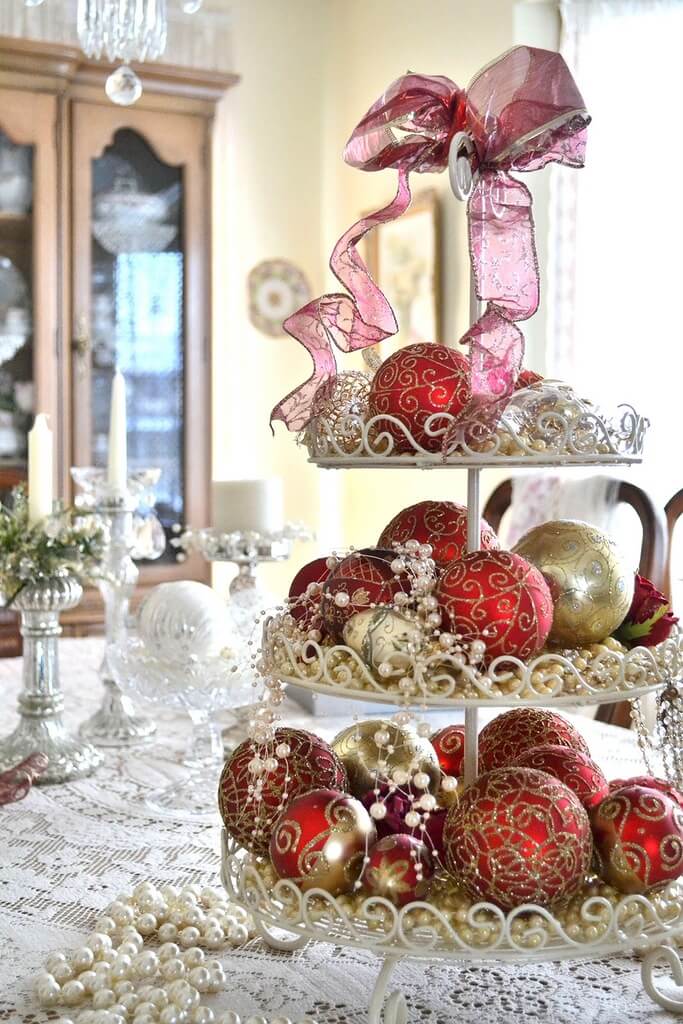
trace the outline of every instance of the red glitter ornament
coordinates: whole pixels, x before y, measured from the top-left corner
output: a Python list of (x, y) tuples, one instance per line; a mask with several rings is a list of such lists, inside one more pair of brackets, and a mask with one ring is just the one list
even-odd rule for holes
[(603, 879), (621, 891), (628, 893), (642, 893), (659, 888), (683, 874), (683, 809), (663, 792), (637, 785), (627, 785), (611, 794), (592, 810), (591, 817), (596, 848), (601, 859)]
[(219, 809), (227, 831), (237, 842), (256, 853), (267, 853), (273, 827), (278, 817), (293, 797), (318, 787), (327, 787), (344, 790), (347, 786), (346, 772), (338, 757), (325, 741), (304, 730), (284, 728), (276, 730), (272, 742), (259, 745), (248, 739), (238, 746), (224, 766), (218, 788)]
[(586, 811), (574, 793), (559, 781), (546, 773), (527, 768), (506, 768), (484, 774), (465, 790), (459, 801), (449, 811), (444, 830), (447, 867), (473, 898), (491, 901), (506, 911), (525, 903), (549, 905), (572, 896), (579, 890), (590, 867), (592, 852), (591, 829)]
[(517, 764), (518, 758), (527, 751), (536, 747), (552, 745), (570, 748), (590, 758), (590, 751), (584, 739), (572, 724), (557, 713), (535, 708), (518, 708), (497, 716), (482, 729), (479, 735), (478, 750), (480, 772)]
[(543, 382), (544, 378), (536, 372), (530, 369), (522, 369), (517, 378), (514, 389), (515, 391), (530, 387), (536, 384)]
[(330, 572), (326, 558), (317, 558), (303, 566), (297, 573), (293, 579), (289, 589), (289, 612), (305, 630), (316, 629), (323, 631), (323, 623), (320, 611), (322, 585), (328, 577)]
[[(431, 436), (427, 431), (427, 420), (434, 415), (434, 421), (428, 426), (431, 432), (437, 429), (442, 430), (451, 424), (438, 414), (446, 413), (457, 418), (469, 403), (471, 396), (469, 361), (463, 354), (442, 344), (418, 343), (399, 349), (384, 361), (372, 380), (369, 398), (369, 416), (391, 416), (404, 426), (417, 444), (427, 451), (439, 451), (445, 435)], [(401, 428), (383, 419), (377, 423), (377, 429), (389, 433), (394, 440), (396, 452), (416, 452)]]
[(362, 872), (365, 855), (376, 839), (375, 827), (368, 813), (359, 800), (345, 793), (330, 789), (317, 789), (297, 797), (289, 804), (276, 823), (270, 842), (270, 854), (273, 865), (279, 877), (295, 881), (304, 892), (312, 888), (321, 888), (334, 895), (351, 891)]
[(396, 556), (394, 552), (378, 548), (367, 548), (352, 553), (341, 560), (324, 583), (321, 608), (324, 623), (331, 634), (341, 641), (346, 622), (357, 613), (368, 609), (373, 605), (389, 605), (400, 591), (410, 591), (410, 580), (405, 573), (397, 579), (390, 565)]
[(647, 775), (641, 775), (625, 779), (617, 779), (609, 781), (609, 792), (612, 793), (619, 789), (629, 786), (638, 786), (658, 791), (663, 793), (672, 799), (677, 805), (683, 809), (683, 793), (669, 782), (666, 780)]
[(465, 739), (465, 730), (464, 725), (450, 725), (439, 730), (430, 736), (430, 741), (436, 752), (442, 771), (446, 774), (457, 778), (463, 775), (464, 769)]
[[(432, 558), (440, 569), (456, 559), (462, 558), (467, 552), (467, 507), (448, 501), (434, 501), (426, 500), (410, 506), (398, 513), (383, 530), (378, 542), (379, 547), (391, 548), (396, 544), (403, 544), (412, 538), (422, 544), (430, 544), (432, 548)], [(480, 525), (480, 548), (485, 549), (497, 549), (499, 545), (496, 534), (482, 518)]]
[(452, 563), (447, 567), (437, 586), (436, 595), (444, 620), (444, 627), (462, 635), (466, 641), (477, 639), (485, 641), (487, 661), (507, 654), (524, 660), (530, 658), (542, 648), (552, 625), (553, 607), (551, 592), (541, 572), (518, 555), (505, 551), (475, 551)]
[(514, 761), (515, 767), (525, 767), (544, 771), (557, 778), (576, 794), (583, 805), (589, 808), (606, 797), (609, 791), (607, 781), (601, 770), (587, 754), (564, 746), (556, 745), (544, 745), (525, 751)]
[(432, 859), (425, 843), (407, 834), (398, 834), (385, 837), (375, 844), (369, 852), (369, 859), (363, 872), (362, 879), (365, 889), (372, 895), (386, 898), (398, 906), (403, 906), (411, 901), (424, 899), (434, 870)]

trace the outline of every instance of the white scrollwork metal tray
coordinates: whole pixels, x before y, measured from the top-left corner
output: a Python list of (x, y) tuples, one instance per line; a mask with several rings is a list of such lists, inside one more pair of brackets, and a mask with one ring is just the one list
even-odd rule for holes
[(403, 422), (390, 414), (371, 415), (352, 411), (332, 421), (323, 415), (314, 416), (301, 436), (309, 452), (309, 461), (326, 468), (381, 467), (478, 467), (501, 465), (508, 467), (635, 464), (642, 461), (643, 444), (649, 421), (628, 404), (620, 405), (615, 416), (608, 416), (586, 401), (577, 398), (571, 390), (559, 382), (546, 382), (540, 387), (529, 387), (514, 393), (496, 425), (492, 426), (484, 420), (462, 423), (448, 413), (436, 413), (427, 418), (418, 441)]
[(298, 939), (310, 939), (391, 954), (447, 960), (552, 961), (567, 959), (591, 959), (626, 950), (642, 950), (683, 933), (683, 885), (679, 880), (648, 896), (633, 894), (610, 898), (600, 893), (607, 888), (600, 883), (587, 884), (584, 892), (569, 906), (556, 914), (537, 904), (524, 904), (507, 913), (491, 903), (471, 902), (455, 911), (424, 900), (397, 907), (384, 897), (361, 897), (353, 903), (350, 897), (335, 897), (318, 888), (304, 892), (292, 881), (281, 879), (269, 885), (254, 858), (223, 833), (222, 881), (231, 898), (251, 912), (260, 929), (268, 935), (279, 929)]
[(469, 663), (461, 654), (450, 654), (435, 645), (418, 654), (397, 653), (389, 659), (395, 670), (389, 678), (380, 677), (353, 649), (345, 645), (325, 646), (315, 642), (292, 639), (279, 626), (277, 617), (265, 620), (259, 672), (266, 676), (319, 693), (351, 699), (388, 704), (442, 707), (578, 705), (632, 700), (679, 679), (683, 673), (683, 634), (676, 628), (665, 642), (653, 647), (636, 647), (628, 651), (615, 641), (591, 645), (587, 650), (543, 652), (528, 662), (507, 656), (497, 658), (487, 667)]

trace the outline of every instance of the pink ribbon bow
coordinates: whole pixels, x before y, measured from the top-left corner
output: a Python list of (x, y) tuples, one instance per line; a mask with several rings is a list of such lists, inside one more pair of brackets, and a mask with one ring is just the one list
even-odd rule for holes
[(337, 375), (332, 342), (344, 353), (375, 345), (399, 330), (390, 304), (371, 278), (356, 246), (368, 231), (403, 214), (410, 204), (409, 172), (443, 171), (448, 165), (451, 141), (457, 132), (465, 131), (472, 140), (475, 183), (468, 204), (470, 257), (477, 296), (487, 307), (459, 342), (470, 346), (472, 402), (466, 414), (495, 406), (512, 392), (522, 361), (525, 338), (515, 322), (532, 317), (539, 305), (539, 281), (529, 189), (508, 172), (537, 170), (552, 161), (575, 167), (583, 166), (589, 117), (580, 93), (562, 57), (554, 52), (523, 46), (513, 48), (475, 75), (466, 92), (444, 77), (408, 74), (396, 80), (369, 110), (353, 131), (343, 154), (347, 164), (371, 172), (391, 167), (398, 171), (398, 191), (389, 206), (357, 221), (336, 243), (329, 266), (348, 292), (324, 295), (306, 304), (283, 323), (284, 329), (310, 352), (314, 365), (313, 375), (276, 405), (271, 418), (282, 420), (290, 430), (301, 430), (310, 420), (316, 390)]

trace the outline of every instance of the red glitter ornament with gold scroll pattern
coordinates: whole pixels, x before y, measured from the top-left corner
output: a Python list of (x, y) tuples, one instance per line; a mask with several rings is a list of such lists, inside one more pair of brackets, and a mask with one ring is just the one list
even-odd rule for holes
[(572, 897), (581, 887), (590, 868), (593, 845), (587, 813), (575, 794), (558, 780), (546, 773), (527, 768), (508, 768), (486, 773), (469, 786), (449, 812), (443, 829), (447, 868), (473, 898), (489, 901), (507, 911), (527, 902), (549, 906)]
[(514, 763), (516, 767), (526, 767), (544, 771), (557, 778), (577, 795), (582, 804), (588, 809), (606, 797), (609, 791), (606, 778), (596, 763), (585, 753), (561, 745), (544, 745), (525, 751)]
[(240, 844), (255, 853), (267, 853), (273, 827), (280, 814), (293, 798), (312, 789), (326, 787), (344, 790), (347, 786), (346, 772), (339, 758), (324, 740), (303, 730), (286, 728), (277, 729), (272, 742), (260, 745), (248, 739), (239, 745), (225, 764), (219, 781), (218, 796), (219, 809), (227, 832)]
[[(444, 345), (431, 343), (418, 343), (401, 348), (388, 357), (379, 368), (372, 381), (369, 397), (369, 416), (390, 416), (397, 420), (424, 450), (432, 452), (440, 450), (445, 434), (434, 436), (427, 432), (427, 422), (432, 415), (436, 417), (429, 427), (430, 432), (447, 428), (452, 422), (434, 414), (448, 414), (455, 419), (464, 411), (471, 397), (469, 361), (463, 354)], [(383, 418), (376, 425), (377, 432), (387, 432), (395, 442), (394, 452), (415, 452), (415, 448), (400, 427)]]
[(673, 800), (677, 805), (683, 809), (683, 792), (667, 780), (648, 775), (641, 775), (623, 779), (615, 779), (609, 781), (609, 792), (611, 793), (619, 789), (630, 786), (638, 786), (658, 791), (663, 793)]
[(369, 852), (369, 859), (363, 871), (362, 879), (365, 889), (372, 895), (386, 898), (399, 907), (413, 901), (424, 899), (434, 870), (431, 856), (425, 843), (409, 834), (394, 834), (379, 840)]
[(444, 626), (463, 636), (466, 641), (478, 639), (485, 643), (487, 661), (506, 654), (523, 660), (533, 657), (542, 647), (552, 626), (553, 604), (549, 587), (540, 571), (519, 556), (506, 551), (474, 551), (449, 565), (439, 581), (435, 594), (443, 616)]
[(441, 769), (445, 774), (457, 778), (463, 775), (464, 769), (465, 741), (465, 725), (449, 725), (438, 730), (430, 736), (430, 741), (436, 752)]
[(334, 895), (350, 892), (361, 874), (366, 853), (376, 840), (376, 829), (370, 816), (360, 801), (346, 793), (330, 789), (317, 789), (294, 798), (285, 809), (275, 825), (270, 842), (270, 856), (278, 877), (292, 880), (304, 891), (314, 888), (321, 888)]
[[(389, 522), (380, 535), (378, 546), (391, 549), (395, 544), (403, 544), (408, 540), (416, 540), (421, 544), (429, 544), (432, 548), (432, 557), (438, 567), (442, 568), (452, 561), (462, 558), (468, 551), (467, 538), (467, 507), (453, 502), (426, 500), (407, 507), (400, 512)], [(499, 545), (496, 534), (482, 518), (480, 526), (480, 548), (485, 549), (497, 549)]]
[(601, 861), (601, 874), (606, 881), (622, 892), (643, 894), (661, 887), (683, 874), (683, 809), (665, 793), (642, 786), (627, 785), (609, 795), (590, 813), (596, 847)]
[(534, 708), (516, 708), (497, 716), (481, 730), (478, 741), (479, 771), (489, 771), (498, 768), (516, 765), (518, 758), (529, 750), (537, 747), (550, 745), (570, 748), (590, 758), (589, 748), (577, 729), (567, 720), (555, 712)]
[(313, 560), (303, 566), (295, 575), (290, 585), (288, 597), (290, 614), (297, 620), (303, 629), (317, 628), (321, 630), (323, 625), (320, 610), (320, 596), (323, 584), (330, 574), (330, 569), (327, 563), (327, 559), (322, 557)]
[(407, 575), (397, 578), (390, 566), (396, 555), (393, 551), (377, 548), (367, 548), (353, 552), (341, 560), (332, 571), (323, 585), (321, 608), (324, 623), (331, 634), (341, 641), (345, 624), (356, 613), (367, 610), (373, 606), (385, 606), (391, 604), (397, 593), (410, 590), (410, 581)]

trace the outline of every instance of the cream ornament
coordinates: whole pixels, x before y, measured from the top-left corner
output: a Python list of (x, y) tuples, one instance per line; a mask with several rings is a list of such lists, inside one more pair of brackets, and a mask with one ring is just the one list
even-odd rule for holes
[[(344, 642), (355, 651), (371, 667), (379, 671), (380, 676), (387, 678), (403, 673), (408, 670), (423, 642), (423, 634), (420, 628), (401, 614), (388, 608), (378, 608), (358, 612), (346, 623), (343, 634)], [(388, 670), (383, 670), (381, 666), (388, 666)]]
[(158, 656), (170, 659), (182, 659), (192, 655), (200, 658), (217, 656), (230, 640), (227, 610), (223, 602), (215, 591), (201, 582), (184, 580), (167, 582), (156, 586), (144, 601), (138, 613), (138, 626), (140, 635)]

